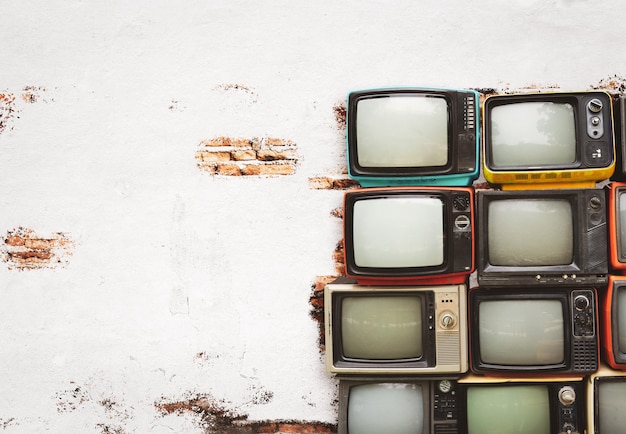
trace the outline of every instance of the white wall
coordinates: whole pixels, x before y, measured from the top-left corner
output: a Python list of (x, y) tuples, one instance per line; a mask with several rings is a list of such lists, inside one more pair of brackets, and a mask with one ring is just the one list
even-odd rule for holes
[[(310, 189), (309, 177), (340, 175), (343, 165), (343, 132), (337, 128), (332, 108), (352, 89), (399, 85), (512, 89), (555, 86), (565, 89), (586, 89), (626, 75), (626, 52), (623, 26), (626, 4), (619, 0), (403, 1), (367, 0), (269, 1), (233, 0), (183, 1), (19, 1), (0, 4), (0, 93), (15, 96), (14, 111), (0, 134), (0, 236), (20, 226), (42, 234), (61, 232), (73, 242), (61, 265), (23, 271), (0, 262), (0, 428), (9, 433), (55, 432), (98, 433), (207, 433), (191, 412), (163, 415), (154, 405), (208, 395), (228, 409), (254, 420), (302, 420), (335, 423), (335, 383), (325, 372), (317, 341), (317, 324), (309, 317), (311, 284), (317, 276), (335, 273), (332, 251), (340, 237), (340, 221), (329, 213), (340, 204), (343, 191)], [(279, 177), (218, 177), (197, 169), (194, 156), (201, 141), (215, 137), (278, 137), (295, 142), (300, 159), (295, 175)]]

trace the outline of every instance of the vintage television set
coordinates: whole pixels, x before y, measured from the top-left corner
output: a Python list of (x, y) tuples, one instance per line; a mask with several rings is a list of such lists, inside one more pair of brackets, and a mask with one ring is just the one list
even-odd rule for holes
[(340, 379), (339, 386), (338, 434), (379, 434), (383, 433), (404, 434), (452, 434), (463, 433), (457, 429), (457, 412), (456, 383), (453, 379), (442, 378), (437, 380), (431, 380), (417, 376), (409, 378), (397, 377), (371, 377)]
[(571, 376), (583, 376), (594, 372), (598, 369), (599, 349), (597, 318), (597, 292), (594, 288), (531, 287), (514, 291), (497, 288), (474, 288), (469, 291), (469, 308), (470, 370), (477, 374), (492, 376), (550, 376), (554, 375)]
[(459, 433), (470, 434), (485, 434), (489, 433), (506, 434), (584, 434), (586, 422), (586, 409), (585, 384), (582, 378), (570, 379), (565, 378), (535, 379), (508, 378), (494, 381), (469, 376), (458, 381), (456, 385), (458, 412), (458, 421)]
[(336, 374), (376, 374), (389, 375), (420, 374), (460, 374), (468, 371), (467, 308), (467, 293), (465, 285), (423, 286), (362, 286), (348, 278), (340, 278), (324, 287), (326, 365), (328, 372)]
[(614, 117), (615, 139), (615, 147), (616, 161), (614, 173), (611, 177), (611, 180), (624, 182), (626, 181), (626, 96), (621, 95), (616, 98), (613, 105)]
[(531, 285), (580, 285), (597, 286), (606, 284), (608, 271), (607, 246), (607, 212), (605, 191), (601, 188), (563, 189), (512, 191), (483, 190), (477, 192), (477, 278), (479, 286), (524, 287)]
[(588, 377), (587, 382), (587, 434), (622, 434), (626, 425), (626, 411), (624, 411), (624, 404), (626, 401), (626, 372), (613, 370), (603, 364), (596, 373)]
[(622, 370), (626, 371), (626, 276), (616, 276), (610, 275), (608, 286), (601, 294), (600, 318), (601, 344), (602, 354), (604, 362), (614, 369)]
[(513, 378), (496, 381), (467, 376), (457, 380), (445, 378), (431, 380), (416, 376), (411, 378), (383, 377), (366, 377), (355, 379), (339, 379), (339, 405), (338, 434), (378, 434), (383, 433), (406, 434), (489, 434), (584, 434), (586, 410), (583, 379), (556, 378), (544, 381), (537, 379), (529, 380)]
[(459, 284), (465, 282), (474, 269), (474, 190), (470, 187), (389, 187), (383, 188), (353, 189), (345, 193), (343, 210), (345, 274), (365, 285)]
[(501, 185), (503, 189), (549, 188), (556, 183), (573, 187), (593, 187), (597, 181), (608, 179), (613, 174), (615, 167), (615, 149), (613, 131), (612, 99), (608, 93), (599, 91), (542, 93), (488, 96), (483, 105), (483, 169), (485, 178), (491, 185)]
[(428, 88), (389, 88), (352, 91), (348, 94), (346, 112), (346, 129), (347, 155), (349, 176), (365, 187), (403, 185), (430, 185), (469, 186), (479, 175), (479, 93), (473, 90)]
[(617, 274), (621, 274), (626, 272), (626, 183), (612, 182), (606, 186), (608, 198), (609, 247), (610, 265), (612, 270)]

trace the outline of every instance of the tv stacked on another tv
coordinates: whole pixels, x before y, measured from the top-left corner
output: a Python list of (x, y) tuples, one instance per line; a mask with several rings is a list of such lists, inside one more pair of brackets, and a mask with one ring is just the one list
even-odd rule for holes
[(349, 174), (364, 187), (348, 191), (344, 197), (344, 244), (346, 275), (325, 287), (326, 364), (328, 371), (340, 378), (339, 407), (339, 432), (352, 434), (381, 433), (458, 433), (456, 380), (468, 370), (467, 327), (467, 281), (474, 268), (474, 190), (471, 184), (479, 175), (479, 94), (472, 90), (417, 88), (392, 88), (349, 92), (347, 108), (347, 151)]
[[(346, 275), (325, 287), (326, 370), (339, 377), (339, 433), (356, 434), (388, 432), (441, 434), (494, 432), (516, 434), (584, 433), (587, 414), (590, 428), (607, 433), (625, 419), (622, 414), (612, 415), (612, 400), (626, 397), (626, 380), (618, 370), (626, 367), (626, 330), (626, 276), (609, 276), (607, 244), (611, 245), (612, 258), (621, 256), (621, 206), (626, 210), (626, 184), (615, 183), (607, 190), (596, 186), (619, 172), (626, 182), (625, 158), (615, 156), (612, 97), (606, 92), (562, 92), (488, 96), (483, 105), (481, 130), (478, 92), (471, 90), (424, 88), (391, 88), (349, 92), (347, 108), (347, 154), (349, 175), (364, 187), (344, 193), (344, 244)], [(600, 329), (604, 354), (614, 356), (615, 381), (600, 366)], [(479, 140), (482, 136), (482, 169), (490, 187), (476, 191), (472, 185), (479, 175)], [(622, 262), (611, 261), (614, 274), (626, 269), (626, 247)], [(475, 271), (478, 286), (468, 290), (470, 274)], [(625, 100), (619, 97), (615, 106), (621, 110)]]

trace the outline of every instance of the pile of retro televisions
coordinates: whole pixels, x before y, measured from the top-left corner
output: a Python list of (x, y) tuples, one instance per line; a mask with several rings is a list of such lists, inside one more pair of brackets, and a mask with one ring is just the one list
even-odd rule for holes
[[(342, 434), (406, 433), (441, 434), (581, 434), (626, 432), (626, 328), (626, 182), (626, 150), (625, 99), (600, 91), (491, 95), (480, 106), (478, 91), (430, 88), (394, 88), (357, 91), (347, 94), (347, 156), (350, 176), (363, 187), (345, 192), (343, 208), (345, 275), (325, 287), (326, 366), (339, 380), (338, 432)], [(476, 183), (482, 168), (486, 183)]]

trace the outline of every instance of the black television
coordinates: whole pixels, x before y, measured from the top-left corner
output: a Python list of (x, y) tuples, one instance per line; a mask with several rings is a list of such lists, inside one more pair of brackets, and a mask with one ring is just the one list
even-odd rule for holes
[(492, 376), (584, 376), (597, 371), (599, 361), (599, 345), (597, 293), (594, 288), (530, 287), (514, 291), (496, 288), (474, 288), (469, 291), (469, 306), (470, 370), (477, 374)]
[(600, 369), (594, 374), (588, 377), (587, 382), (587, 434), (622, 434), (626, 425), (626, 411), (624, 411), (624, 404), (626, 401), (626, 372), (613, 370), (603, 364)]
[(340, 378), (339, 386), (338, 434), (454, 434), (461, 433), (457, 427), (457, 409), (456, 382), (452, 379), (443, 378), (435, 380), (414, 376), (412, 377), (384, 377)]
[(470, 187), (421, 187), (397, 187), (354, 189), (345, 193), (343, 211), (345, 274), (365, 285), (460, 284), (464, 284), (474, 269), (474, 190)]
[(430, 185), (469, 186), (479, 175), (479, 94), (475, 90), (406, 87), (362, 90), (353, 91), (348, 94), (346, 139), (349, 176), (365, 187), (373, 187), (407, 185)]
[(481, 190), (477, 192), (477, 278), (479, 286), (524, 287), (535, 285), (583, 285), (598, 286), (606, 284), (608, 278), (607, 239), (607, 212), (605, 192), (602, 188), (582, 189), (557, 189), (514, 191)]

